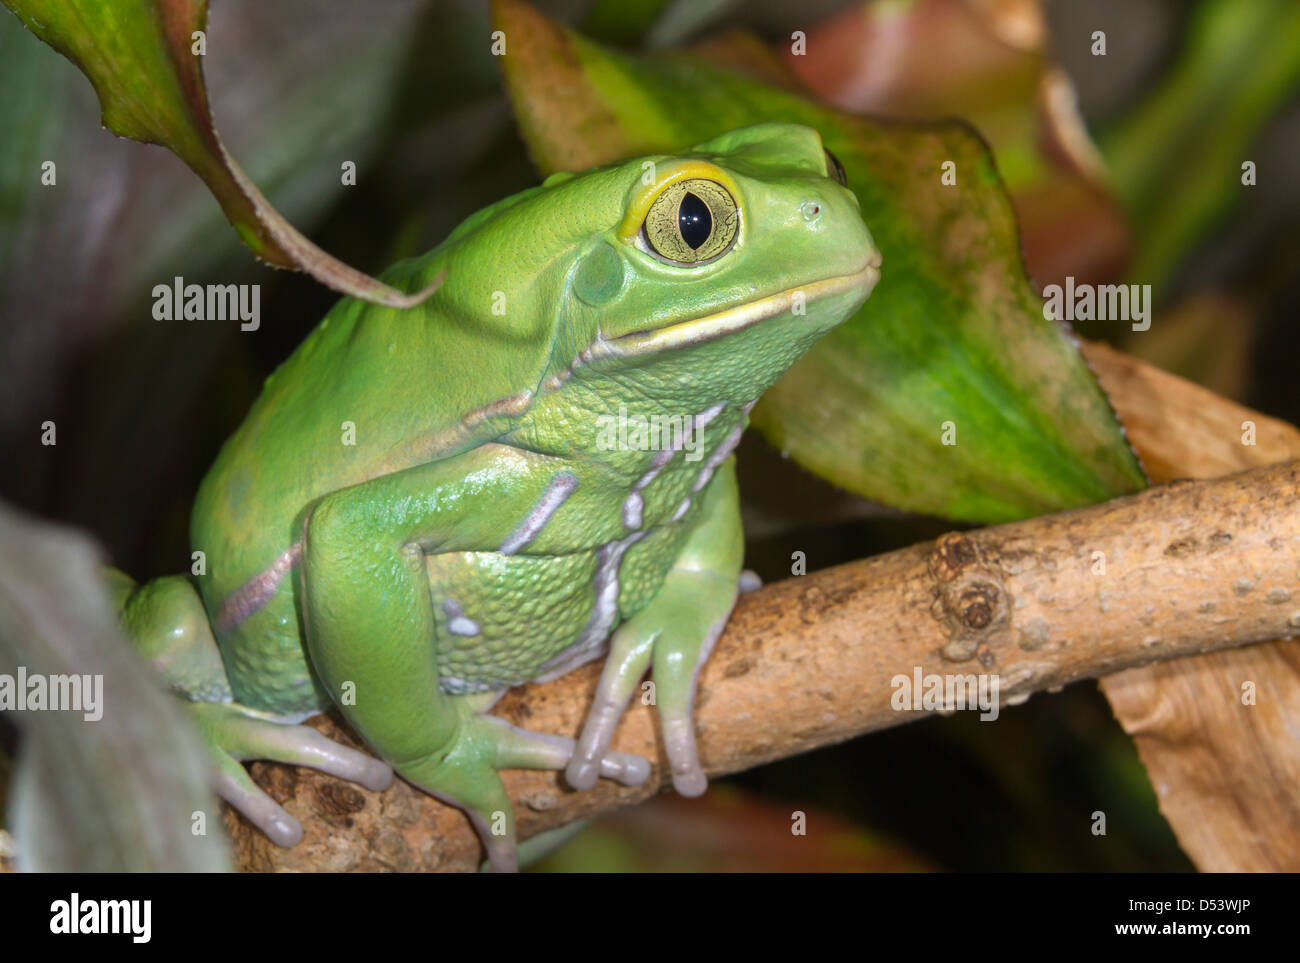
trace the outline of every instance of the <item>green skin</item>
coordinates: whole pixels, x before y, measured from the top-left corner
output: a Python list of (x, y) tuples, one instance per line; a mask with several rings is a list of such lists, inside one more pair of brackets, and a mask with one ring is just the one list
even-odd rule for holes
[[(695, 750), (692, 711), (696, 676), (734, 606), (743, 558), (733, 455), (755, 399), (820, 338), (859, 307), (878, 277), (879, 258), (852, 193), (833, 179), (818, 134), (804, 126), (766, 124), (730, 132), (682, 155), (642, 158), (573, 175), (563, 174), (478, 212), (428, 255), (394, 266), (384, 280), (411, 291), (447, 277), (426, 303), (404, 311), (343, 299), (275, 374), (202, 483), (192, 517), (192, 545), (206, 555), (206, 575), (163, 579), (138, 588), (117, 574), (125, 621), (138, 645), (175, 688), (190, 699), (216, 763), (218, 793), (283, 846), (301, 839), (301, 826), (254, 784), (240, 762), (260, 758), (312, 766), (379, 790), (400, 776), (470, 814), (497, 869), (516, 865), (513, 811), (497, 771), (509, 768), (563, 769), (574, 788), (590, 788), (600, 775), (636, 785), (651, 774), (647, 760), (608, 750), (616, 722), (647, 669), (653, 672), (665, 753), (677, 791), (697, 796), (707, 784)], [(674, 176), (711, 177), (728, 184), (740, 216), (734, 243), (707, 263), (672, 264), (654, 253), (636, 218)], [(523, 731), (485, 713), (504, 688), (557, 675), (603, 654), (607, 659), (590, 714), (578, 741)], [(334, 704), (384, 762), (335, 744), (298, 722)], [(689, 434), (612, 444), (608, 417), (676, 418)]]

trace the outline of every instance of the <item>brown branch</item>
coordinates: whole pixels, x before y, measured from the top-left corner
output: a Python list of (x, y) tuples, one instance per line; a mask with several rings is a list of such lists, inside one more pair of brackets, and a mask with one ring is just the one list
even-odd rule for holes
[[(1300, 466), (1282, 465), (1212, 482), (1174, 484), (1083, 510), (958, 535), (775, 584), (743, 599), (700, 680), (697, 727), (702, 760), (710, 775), (730, 773), (923, 716), (891, 706), (898, 675), (997, 673), (1003, 704), (1086, 677), (1099, 676), (1150, 662), (1293, 635), (1300, 626), (1299, 606), (1278, 601), (1294, 584), (1300, 560)], [(242, 867), (256, 870), (473, 869), (481, 855), (466, 818), (403, 783), (378, 796), (309, 770), (257, 763), (253, 775), (305, 825), (307, 838), (293, 850), (280, 850), (229, 815)], [(648, 797), (659, 788), (663, 766), (651, 708), (634, 704), (619, 728), (614, 747), (659, 761), (649, 786), (633, 789), (604, 781), (589, 793), (570, 792), (556, 773), (510, 772), (504, 775), (518, 811), (521, 837)], [(507, 694), (494, 712), (518, 725), (544, 732), (577, 734), (599, 670), (594, 664), (544, 686), (530, 685)], [(336, 739), (340, 729), (327, 718), (318, 725)]]

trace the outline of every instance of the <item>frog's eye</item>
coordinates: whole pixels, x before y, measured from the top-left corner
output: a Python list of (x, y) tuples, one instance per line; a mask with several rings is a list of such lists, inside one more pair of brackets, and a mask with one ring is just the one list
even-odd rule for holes
[(725, 188), (711, 180), (697, 178), (674, 182), (656, 198), (647, 214), (643, 229), (645, 240), (653, 252), (663, 259), (674, 263), (693, 265), (717, 258), (730, 248), (737, 234), (739, 214), (735, 200)]
[(846, 172), (840, 160), (828, 149), (824, 149), (827, 165), (828, 177), (834, 180), (841, 185), (847, 187), (848, 185)]

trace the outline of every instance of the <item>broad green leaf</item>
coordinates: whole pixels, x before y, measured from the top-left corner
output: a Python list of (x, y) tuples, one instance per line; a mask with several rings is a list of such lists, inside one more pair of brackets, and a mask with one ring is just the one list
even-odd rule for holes
[[(964, 124), (878, 122), (847, 115), (686, 53), (637, 57), (613, 52), (552, 23), (518, 0), (497, 0), (494, 17), (510, 43), (502, 64), (521, 130), (541, 173), (584, 168), (629, 156), (680, 149), (738, 127), (769, 120), (813, 125), (841, 160), (883, 257), (882, 279), (862, 310), (821, 343), (763, 398), (753, 417), (763, 435), (810, 470), (856, 493), (905, 509), (977, 522), (995, 522), (1093, 503), (1144, 487), (1144, 476), (1112, 411), (1066, 329), (1045, 317), (1043, 303), (1024, 275), (1014, 214), (986, 145)], [(942, 165), (955, 164), (956, 186), (941, 185)]]
[(401, 308), (419, 303), (437, 286), (406, 295), (331, 257), (290, 225), (271, 205), (225, 149), (211, 117), (201, 66), (207, 43), (207, 0), (4, 0), (7, 5), (31, 31), (78, 66), (94, 86), (102, 108), (104, 125), (119, 135), (170, 149), (206, 183), (243, 241), (255, 255), (273, 265), (301, 270), (341, 293)]

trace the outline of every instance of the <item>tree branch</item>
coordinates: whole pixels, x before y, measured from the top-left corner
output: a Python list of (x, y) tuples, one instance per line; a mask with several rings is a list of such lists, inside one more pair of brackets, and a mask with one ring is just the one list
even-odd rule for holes
[[(1295, 635), (1300, 628), (1300, 606), (1290, 595), (1300, 564), (1300, 466), (1288, 463), (1211, 482), (1176, 483), (1086, 509), (961, 534), (767, 586), (742, 601), (700, 678), (697, 725), (702, 763), (716, 777), (924, 716), (892, 707), (895, 676), (996, 673), (1004, 706), (1042, 690), (1160, 660)], [(296, 849), (280, 850), (228, 812), (241, 867), (253, 870), (470, 870), (480, 863), (480, 846), (464, 816), (403, 783), (377, 795), (309, 770), (259, 763), (252, 768), (256, 779), (305, 824), (306, 838)], [(514, 771), (503, 774), (516, 806), (521, 837), (648, 797), (663, 784), (664, 767), (652, 708), (634, 703), (619, 728), (614, 747), (658, 762), (648, 786), (629, 789), (604, 780), (591, 792), (571, 792), (556, 773)], [(493, 713), (530, 730), (576, 735), (600, 670), (593, 664), (545, 685), (529, 685), (506, 694)], [(349, 741), (332, 719), (313, 720), (329, 736)]]

